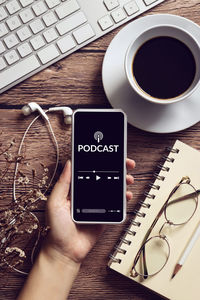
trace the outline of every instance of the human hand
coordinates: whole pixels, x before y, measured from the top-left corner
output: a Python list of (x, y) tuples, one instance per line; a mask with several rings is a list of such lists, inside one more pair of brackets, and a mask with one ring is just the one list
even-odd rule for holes
[[(77, 224), (72, 221), (70, 210), (71, 203), (69, 198), (69, 192), (71, 180), (71, 164), (69, 160), (65, 166), (61, 175), (59, 179), (55, 185), (49, 198), (47, 202), (47, 224), (50, 228), (44, 248), (52, 256), (56, 256), (63, 259), (67, 258), (73, 262), (80, 264), (94, 245), (103, 231), (106, 225), (101, 224), (89, 225)], [(127, 169), (131, 170), (135, 167), (135, 163), (132, 159), (127, 159), (126, 163)], [(126, 176), (127, 185), (131, 184), (135, 181), (131, 175)], [(132, 199), (132, 192), (128, 191), (126, 193), (127, 200)]]

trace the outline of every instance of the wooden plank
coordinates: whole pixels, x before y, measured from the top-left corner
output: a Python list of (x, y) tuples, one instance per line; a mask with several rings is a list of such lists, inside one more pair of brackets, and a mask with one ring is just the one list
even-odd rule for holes
[[(130, 126), (128, 128), (128, 156), (135, 159), (137, 164), (136, 168), (133, 172), (135, 179), (135, 183), (130, 189), (134, 194), (133, 200), (128, 205), (128, 215), (125, 223), (118, 226), (108, 226), (106, 231), (102, 236), (95, 247), (88, 256), (84, 263), (72, 289), (69, 299), (101, 299), (111, 300), (116, 299), (130, 299), (143, 300), (151, 298), (152, 294), (129, 280), (106, 268), (108, 257), (114, 246), (118, 241), (120, 236), (132, 217), (132, 214), (137, 202), (145, 197), (142, 194), (145, 189), (148, 189), (148, 185), (152, 180), (153, 173), (156, 169), (156, 164), (161, 161), (165, 146), (169, 145), (172, 146), (176, 138), (178, 138), (192, 146), (200, 150), (200, 124), (198, 124), (183, 132), (166, 135), (160, 135), (147, 133)], [(26, 159), (31, 165), (31, 167), (37, 168), (39, 160), (47, 165), (52, 172), (55, 161), (55, 155), (53, 146), (50, 141), (47, 130), (42, 119), (33, 126), (25, 141), (26, 147)], [(20, 110), (4, 110), (0, 110), (0, 126), (2, 133), (0, 137), (0, 142), (6, 146), (14, 136), (16, 143), (13, 152), (17, 151), (18, 146), (25, 129), (33, 117), (22, 117)], [(67, 158), (71, 156), (70, 138), (71, 130), (64, 125), (59, 115), (55, 114), (50, 117), (60, 148), (61, 155), (59, 173)], [(23, 277), (9, 273), (6, 287), (2, 284), (0, 292), (0, 299), (14, 299), (21, 287), (24, 281)], [(9, 185), (4, 188), (10, 192), (12, 187)], [(44, 213), (41, 212), (40, 218), (44, 221)], [(160, 299), (158, 296), (152, 296), (156, 299)], [(96, 262), (98, 257), (98, 264)]]
[(34, 101), (41, 105), (66, 105), (64, 106), (77, 104), (81, 105), (108, 105), (103, 89), (101, 77), (101, 67), (103, 59), (103, 53), (93, 53), (77, 52), (66, 59), (64, 59), (48, 68), (33, 76), (22, 83), (11, 89), (0, 96), (0, 102), (4, 107), (8, 105), (23, 105), (29, 102)]
[[(196, 125), (182, 132), (164, 135), (149, 133), (139, 130), (131, 126), (128, 126), (128, 157), (132, 158), (136, 160), (136, 169), (132, 172), (134, 173), (136, 184), (138, 180), (138, 187), (134, 188), (135, 202), (138, 202), (138, 197), (145, 185), (145, 183), (150, 181), (153, 174), (156, 170), (156, 165), (162, 161), (162, 158), (166, 145), (172, 146), (177, 138), (200, 150), (200, 124), (196, 124)], [(23, 164), (20, 164), (20, 170), (24, 172), (28, 169), (30, 175), (32, 169), (37, 169), (38, 178), (40, 178), (42, 170), (40, 165), (41, 163), (49, 167), (49, 178), (52, 173), (54, 168), (56, 158), (54, 145), (50, 136), (47, 128), (44, 124), (44, 121), (40, 118), (33, 126), (27, 135), (22, 151), (24, 157)], [(13, 156), (16, 155), (20, 142), (24, 132), (28, 125), (34, 117), (33, 116), (25, 117), (22, 115), (20, 110), (5, 110), (0, 110), (0, 126), (1, 130), (0, 141), (3, 144), (2, 149), (6, 149), (12, 139), (15, 138), (15, 144), (12, 149)], [(61, 113), (53, 114), (49, 114), (50, 120), (54, 129), (58, 142), (60, 150), (60, 160), (58, 173), (61, 171), (67, 159), (71, 158), (71, 126), (66, 126), (63, 122)], [(5, 159), (0, 156), (1, 169), (5, 169)], [(11, 189), (11, 183), (5, 183), (1, 190)], [(14, 167), (13, 163), (9, 175), (12, 180), (12, 172)], [(30, 177), (30, 185), (27, 185), (27, 189), (31, 187), (32, 182)]]
[[(152, 182), (153, 174), (156, 170), (156, 165), (161, 162), (164, 149), (167, 145), (172, 146), (177, 138), (200, 151), (200, 123), (196, 125), (182, 132), (164, 135), (147, 133), (130, 126), (128, 128), (128, 156), (135, 159), (137, 164), (133, 174), (135, 178), (135, 184), (129, 188), (134, 194), (133, 199), (129, 202), (127, 219), (124, 224), (116, 226), (108, 226), (106, 231), (83, 263), (81, 270), (74, 284), (69, 297), (70, 300), (101, 299), (106, 300), (121, 299), (126, 300), (131, 299), (135, 300), (162, 299), (119, 274), (110, 270), (106, 267), (109, 254), (131, 219), (138, 201), (144, 198), (143, 194), (144, 190), (148, 190), (148, 184)], [(109, 105), (103, 90), (101, 79), (101, 68), (105, 52), (110, 42), (122, 27), (112, 32), (65, 59), (34, 76), (0, 96), (0, 108), (16, 108), (30, 101), (36, 101), (43, 106), (64, 105), (70, 105), (74, 108), (83, 107), (105, 107)], [(36, 168), (39, 178), (41, 173), (40, 161), (49, 167), (49, 176), (53, 170), (55, 162), (55, 150), (43, 121), (39, 120), (33, 127), (27, 137), (23, 151), (25, 155), (25, 164), (20, 166), (25, 171), (27, 162), (30, 168)], [(0, 144), (5, 148), (14, 137), (17, 142), (12, 150), (13, 156), (17, 150), (24, 131), (33, 117), (24, 118), (18, 109), (0, 109)], [(168, 0), (144, 15), (158, 13), (170, 13), (187, 17), (200, 25), (199, 10), (199, 0), (194, 0)], [(71, 128), (65, 126), (59, 114), (52, 114), (50, 118), (58, 140), (60, 151), (60, 163), (56, 178), (58, 177), (66, 160), (71, 157)], [(13, 273), (8, 273), (0, 277), (0, 299), (14, 300), (24, 282), (24, 277)], [(12, 182), (1, 182), (0, 191), (6, 191), (9, 196), (8, 201), (12, 201)], [(0, 157), (0, 169), (6, 168), (4, 158)], [(44, 222), (44, 211), (40, 211), (38, 215), (41, 221)], [(0, 202), (0, 207), (5, 206), (7, 201)], [(14, 164), (8, 176), (12, 176)], [(30, 263), (24, 265), (29, 269)], [(26, 189), (31, 188), (31, 182)], [(44, 204), (40, 208), (44, 210)]]
[[(89, 254), (82, 266), (79, 274), (74, 284), (70, 294), (69, 299), (104, 299), (108, 300), (119, 299), (134, 299), (139, 300), (151, 297), (151, 294), (126, 278), (110, 270), (106, 267), (109, 253), (112, 251), (113, 244), (117, 242), (118, 236), (125, 227), (125, 224), (118, 226), (108, 226), (104, 234), (103, 234), (94, 248)], [(0, 299), (14, 300), (25, 280), (25, 277), (14, 273), (7, 273), (5, 277), (0, 279), (1, 284), (0, 295)], [(160, 299), (158, 296), (155, 300)], [(98, 258), (98, 264), (97, 261), (97, 256)]]
[[(23, 105), (28, 102), (32, 101), (36, 101), (41, 105), (73, 105), (75, 104), (81, 106), (85, 105), (94, 106), (105, 106), (109, 105), (104, 92), (101, 77), (101, 71), (104, 54), (108, 46), (112, 39), (123, 26), (101, 38), (75, 53), (44, 70), (9, 90), (0, 96), (0, 102), (3, 107), (10, 106)], [(175, 0), (168, 0), (143, 15), (146, 15), (158, 13), (169, 13), (179, 15), (186, 17), (200, 25), (199, 12), (199, 4), (198, 0), (187, 1)]]
[[(135, 300), (146, 299), (143, 297), (150, 297), (151, 294), (126, 278), (112, 271), (107, 268), (108, 256), (112, 252), (113, 246), (117, 242), (118, 238), (126, 227), (128, 223), (128, 219), (124, 224), (117, 226), (107, 226), (107, 228), (100, 238), (98, 242), (86, 258), (82, 266), (78, 276), (74, 284), (70, 294), (69, 299), (104, 299), (108, 300), (119, 299), (137, 299)], [(19, 292), (25, 280), (26, 276), (20, 275), (14, 272), (7, 272), (5, 276), (0, 278), (1, 287), (0, 290), (0, 299), (13, 300)], [(44, 213), (36, 213), (42, 223), (44, 219)], [(24, 268), (21, 269), (24, 271), (28, 271), (31, 267), (30, 262), (28, 267), (26, 263)], [(31, 251), (31, 244), (28, 250), (29, 254)], [(158, 296), (155, 300), (160, 299)], [(98, 258), (98, 264), (97, 261), (97, 256)]]

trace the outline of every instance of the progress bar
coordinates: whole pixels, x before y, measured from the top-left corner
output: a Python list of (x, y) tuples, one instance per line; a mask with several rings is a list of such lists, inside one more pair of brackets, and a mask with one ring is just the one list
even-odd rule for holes
[(77, 172), (84, 173), (119, 173), (119, 171), (111, 171), (107, 170), (109, 171), (94, 170), (87, 170), (83, 171), (79, 171)]
[(81, 212), (84, 213), (106, 213), (106, 210), (104, 209), (82, 209)]

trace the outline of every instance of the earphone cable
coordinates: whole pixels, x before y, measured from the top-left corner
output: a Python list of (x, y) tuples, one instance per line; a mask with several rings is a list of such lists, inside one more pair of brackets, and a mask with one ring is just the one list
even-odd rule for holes
[[(14, 202), (17, 202), (16, 195), (16, 179), (19, 165), (18, 158), (20, 156), (22, 147), (27, 134), (31, 127), (41, 115), (39, 115), (33, 119), (25, 131), (19, 146), (15, 167), (13, 179), (13, 198)], [(59, 161), (59, 148), (57, 140), (50, 122), (49, 120), (46, 120), (49, 128), (49, 130), (53, 138), (54, 143), (56, 150), (56, 162), (53, 174), (52, 175), (49, 183), (46, 189), (43, 194), (47, 194), (46, 193), (50, 186), (55, 176), (57, 169)], [(32, 250), (31, 255), (31, 261), (33, 265), (33, 263), (35, 250), (39, 241), (40, 237), (40, 230), (38, 230), (38, 233), (37, 238)], [(9, 264), (5, 259), (6, 264), (10, 267), (15, 271), (22, 274), (27, 275), (29, 274), (16, 268), (13, 266), (9, 265)], [(39, 223), (38, 219), (33, 212), (29, 212), (32, 216), (32, 217), (36, 219), (37, 223)], [(10, 223), (13, 222), (15, 223), (15, 218), (12, 219)], [(48, 113), (49, 111), (50, 110), (46, 110), (45, 113)], [(38, 197), (35, 201), (36, 201), (40, 198)], [(26, 210), (27, 206), (23, 208)]]
[[(55, 176), (57, 169), (59, 161), (59, 149), (58, 145), (57, 140), (53, 131), (53, 129), (49, 120), (47, 122), (49, 129), (52, 135), (56, 150), (56, 162), (53, 174), (47, 187), (45, 191), (44, 192), (45, 195), (50, 186)], [(39, 115), (33, 119), (25, 131), (23, 136), (18, 150), (17, 157), (19, 157), (20, 156), (22, 147), (27, 134), (31, 127), (41, 115)], [(19, 162), (16, 160), (14, 175), (13, 180), (13, 198), (14, 202), (17, 202), (16, 195), (16, 179), (18, 168)], [(46, 110), (45, 113), (48, 113), (49, 111), (50, 110)], [(38, 200), (37, 198), (36, 201)]]
[[(59, 161), (59, 156), (60, 156), (59, 152), (59, 148), (57, 140), (55, 135), (51, 124), (49, 120), (47, 121), (49, 122), (47, 122), (51, 133), (55, 144), (56, 152), (56, 162), (53, 174), (45, 191), (44, 193), (45, 195), (50, 186), (55, 176), (57, 169)], [(47, 110), (45, 113), (48, 112)]]
[(21, 141), (19, 147), (17, 155), (15, 167), (13, 181), (13, 198), (14, 202), (17, 202), (16, 197), (16, 179), (18, 168), (19, 163), (18, 161), (19, 155), (20, 157), (22, 147), (26, 136), (31, 127), (40, 116), (39, 114), (38, 116), (33, 119), (25, 131)]

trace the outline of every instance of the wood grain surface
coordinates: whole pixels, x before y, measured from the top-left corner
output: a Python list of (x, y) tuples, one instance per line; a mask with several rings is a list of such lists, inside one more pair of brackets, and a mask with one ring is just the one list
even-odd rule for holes
[[(0, 141), (5, 147), (14, 137), (16, 142), (13, 152), (16, 152), (23, 133), (33, 116), (26, 118), (21, 115), (20, 108), (26, 103), (34, 101), (46, 108), (57, 105), (68, 105), (75, 109), (79, 107), (98, 108), (109, 107), (102, 85), (101, 72), (102, 63), (105, 52), (111, 40), (121, 28), (119, 28), (82, 49), (23, 82), (0, 96)], [(160, 297), (119, 274), (107, 268), (108, 257), (133, 215), (133, 211), (139, 200), (143, 199), (143, 192), (148, 189), (148, 185), (152, 182), (153, 174), (156, 170), (156, 165), (162, 161), (162, 157), (166, 146), (172, 146), (177, 138), (200, 151), (200, 123), (184, 131), (176, 133), (163, 135), (144, 132), (128, 125), (128, 157), (135, 159), (136, 167), (134, 171), (135, 183), (130, 188), (134, 195), (128, 206), (127, 220), (122, 225), (109, 225), (94, 248), (89, 254), (83, 264), (69, 296), (70, 300), (92, 299), (111, 300), (118, 299), (127, 300), (131, 299), (138, 300), (161, 299)], [(47, 129), (42, 121), (38, 120), (27, 136), (23, 149), (26, 161), (34, 168), (38, 168), (41, 161), (47, 166), (52, 173), (55, 162), (55, 150)], [(200, 0), (166, 0), (165, 2), (145, 14), (169, 13), (186, 17), (200, 25)], [(60, 151), (60, 160), (57, 175), (58, 176), (66, 160), (71, 157), (71, 127), (64, 124), (60, 114), (51, 114), (50, 119), (58, 140)], [(24, 282), (25, 277), (8, 271), (0, 280), (0, 300), (7, 300), (15, 299)], [(7, 192), (9, 201), (11, 200), (12, 186), (11, 181), (0, 185), (0, 189)], [(41, 221), (44, 222), (44, 206), (36, 212)], [(32, 265), (25, 263), (25, 269), (29, 271)], [(1, 169), (5, 168), (5, 162), (0, 159)], [(6, 206), (6, 202), (0, 203), (0, 207)]]

